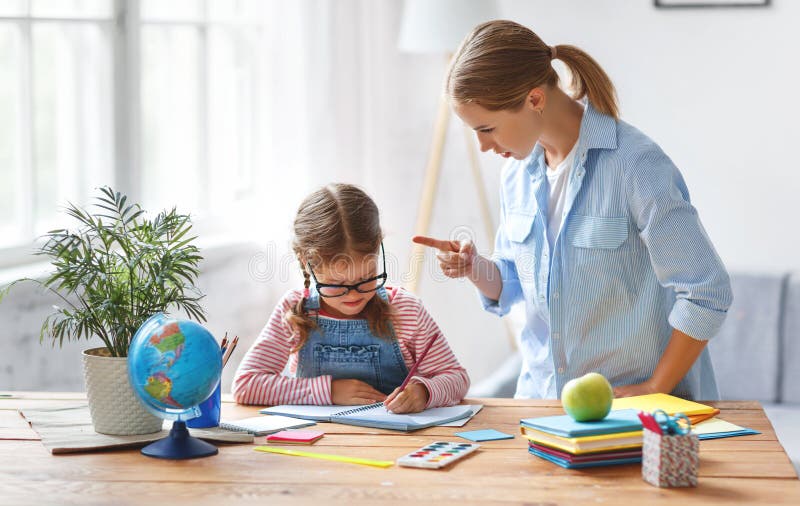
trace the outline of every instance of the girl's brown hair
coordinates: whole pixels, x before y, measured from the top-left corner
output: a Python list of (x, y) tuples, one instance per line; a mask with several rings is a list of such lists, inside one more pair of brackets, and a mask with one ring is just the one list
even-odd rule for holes
[(495, 20), (478, 25), (463, 41), (453, 58), (446, 80), (446, 93), (455, 101), (461, 103), (475, 103), (491, 111), (510, 109), (517, 110), (524, 104), (530, 90), (543, 85), (558, 86), (559, 77), (551, 65), (551, 60), (556, 58), (562, 61), (570, 71), (572, 78), (571, 86), (574, 100), (587, 96), (593, 107), (600, 112), (618, 119), (619, 111), (614, 87), (609, 77), (595, 60), (581, 49), (571, 45), (548, 46), (531, 30), (512, 21)]
[[(300, 204), (294, 223), (293, 251), (300, 263), (306, 290), (310, 287), (311, 279), (305, 261), (310, 262), (312, 266), (343, 260), (352, 261), (354, 256), (376, 255), (383, 238), (379, 220), (379, 211), (373, 200), (361, 188), (346, 184), (330, 184), (312, 193)], [(388, 338), (392, 338), (391, 323), (393, 315), (392, 309), (388, 302), (376, 295), (367, 304), (362, 313), (375, 335)], [(305, 308), (305, 296), (287, 313), (286, 320), (298, 336), (298, 342), (293, 351), (299, 350), (305, 343), (311, 330), (316, 328), (315, 320), (309, 316)]]

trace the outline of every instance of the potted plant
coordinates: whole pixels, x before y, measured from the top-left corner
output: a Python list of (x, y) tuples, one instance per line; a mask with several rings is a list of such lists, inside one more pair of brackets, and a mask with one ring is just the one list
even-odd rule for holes
[(191, 227), (190, 217), (175, 210), (162, 211), (150, 220), (138, 203), (129, 204), (126, 196), (107, 187), (99, 188), (94, 213), (69, 203), (65, 213), (77, 221), (77, 228), (53, 230), (44, 235), (44, 242), (35, 254), (50, 258), (53, 270), (44, 280), (25, 278), (13, 282), (0, 293), (0, 298), (16, 283), (30, 280), (57, 295), (62, 302), (43, 322), (40, 332), (40, 342), (48, 338), (60, 345), (66, 340), (99, 338), (105, 346), (86, 350), (83, 354), (84, 374), (93, 426), (97, 432), (108, 434), (142, 434), (160, 431), (163, 421), (146, 410), (135, 395), (129, 384), (126, 358), (132, 337), (140, 325), (153, 314), (174, 309), (182, 310), (191, 318), (205, 322), (205, 314), (199, 302), (203, 295), (195, 286), (201, 257), (189, 234)]

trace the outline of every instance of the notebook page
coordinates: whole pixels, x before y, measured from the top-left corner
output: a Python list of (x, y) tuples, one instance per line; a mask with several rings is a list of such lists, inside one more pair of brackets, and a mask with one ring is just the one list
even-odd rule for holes
[(436, 424), (443, 420), (451, 419), (458, 416), (459, 418), (468, 416), (471, 412), (471, 406), (460, 405), (460, 406), (432, 408), (419, 413), (403, 414), (395, 414), (388, 411), (385, 407), (379, 406), (371, 409), (345, 415), (342, 417), (353, 420), (361, 420), (392, 424), (405, 424), (410, 426), (429, 425)]

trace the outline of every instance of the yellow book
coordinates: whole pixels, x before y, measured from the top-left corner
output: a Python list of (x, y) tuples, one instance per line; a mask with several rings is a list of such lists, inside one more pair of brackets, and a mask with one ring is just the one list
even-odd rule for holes
[(717, 411), (715, 408), (692, 401), (662, 393), (651, 394), (613, 399), (612, 410), (629, 409), (635, 409), (650, 413), (660, 408), (670, 415), (678, 413), (682, 413), (688, 416), (711, 414)]
[(576, 455), (580, 454), (623, 449), (637, 448), (642, 447), (642, 430), (621, 433), (597, 435), (572, 438), (562, 437), (533, 429), (529, 427), (521, 426), (520, 429), (523, 436), (527, 439), (536, 443), (556, 448)]

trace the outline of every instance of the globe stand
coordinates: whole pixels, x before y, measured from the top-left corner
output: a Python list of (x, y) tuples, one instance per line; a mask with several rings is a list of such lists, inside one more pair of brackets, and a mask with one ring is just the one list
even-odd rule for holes
[(218, 454), (218, 447), (194, 437), (190, 436), (185, 421), (174, 421), (169, 436), (150, 444), (142, 449), (141, 453), (147, 456), (158, 458), (178, 460), (205, 457)]

